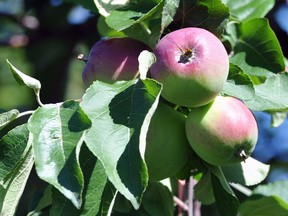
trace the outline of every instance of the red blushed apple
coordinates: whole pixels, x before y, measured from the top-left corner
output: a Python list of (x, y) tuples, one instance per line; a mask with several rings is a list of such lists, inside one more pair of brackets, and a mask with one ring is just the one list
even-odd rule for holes
[(135, 79), (139, 74), (138, 65), (139, 67), (138, 58), (139, 54), (144, 50), (152, 50), (147, 45), (141, 42), (134, 39), (128, 38), (110, 38), (108, 39), (104, 39), (94, 44), (90, 51), (87, 62), (83, 70), (82, 77), (85, 85), (89, 86), (93, 81), (98, 80), (109, 83), (112, 83), (118, 80), (128, 80)]
[(249, 156), (250, 156), (255, 147), (258, 137), (258, 130), (257, 123), (252, 113), (242, 101), (232, 97), (217, 96), (213, 102), (201, 107), (193, 108), (188, 115), (186, 122), (186, 135), (190, 144), (193, 149), (202, 159), (211, 164), (221, 166), (243, 161)]
[(227, 78), (229, 70), (229, 59), (226, 51), (221, 41), (214, 35), (205, 29), (192, 27), (177, 30), (168, 34), (162, 38), (156, 46), (154, 53), (157, 59), (156, 63), (151, 66), (151, 77), (157, 80), (163, 84), (162, 96), (168, 101), (182, 106), (195, 107), (204, 105), (212, 101), (221, 91)]

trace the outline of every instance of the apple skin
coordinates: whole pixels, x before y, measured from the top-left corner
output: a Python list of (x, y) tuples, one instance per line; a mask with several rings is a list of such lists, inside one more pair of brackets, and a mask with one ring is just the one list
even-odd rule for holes
[(191, 154), (190, 153), (192, 150), (188, 142), (185, 132), (185, 124), (186, 116), (163, 103), (159, 103), (159, 104), (151, 120), (147, 134), (146, 142), (145, 159), (146, 164), (148, 169), (149, 179), (151, 181), (157, 181), (176, 175), (188, 162)]
[(252, 113), (243, 102), (233, 97), (217, 96), (214, 101), (209, 104), (202, 107), (199, 107), (192, 109), (187, 118), (186, 123), (186, 134), (189, 142), (193, 150), (205, 161), (213, 165), (219, 166), (231, 164), (238, 162), (244, 161), (253, 151), (257, 142), (258, 136), (258, 130), (257, 123)]
[(92, 85), (93, 81), (98, 80), (109, 83), (112, 83), (119, 80), (129, 80), (137, 78), (139, 74), (138, 65), (139, 67), (138, 58), (139, 54), (144, 50), (151, 50), (149, 46), (137, 40), (130, 38), (109, 38), (98, 41), (94, 44), (89, 53), (88, 60), (83, 70), (82, 74), (82, 78), (86, 86)]
[(209, 103), (220, 93), (228, 76), (229, 68), (229, 57), (221, 41), (214, 35), (205, 29), (194, 27), (189, 27), (174, 31), (168, 34), (161, 39), (154, 49), (154, 53), (157, 59), (156, 63), (151, 66), (151, 77), (163, 84), (162, 96), (168, 101), (178, 105), (189, 107), (198, 107)]

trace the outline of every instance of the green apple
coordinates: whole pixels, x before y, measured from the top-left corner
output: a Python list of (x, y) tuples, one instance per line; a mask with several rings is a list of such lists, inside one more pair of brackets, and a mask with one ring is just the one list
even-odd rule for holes
[(145, 160), (148, 168), (149, 180), (153, 181), (157, 181), (173, 176), (183, 168), (189, 160), (191, 148), (186, 137), (185, 130), (185, 124), (186, 116), (167, 105), (160, 102), (151, 120), (148, 131), (147, 136), (146, 143)]

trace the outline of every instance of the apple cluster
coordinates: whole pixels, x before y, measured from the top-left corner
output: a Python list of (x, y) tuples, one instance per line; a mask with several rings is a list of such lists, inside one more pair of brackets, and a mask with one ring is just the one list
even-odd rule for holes
[[(178, 174), (188, 164), (194, 152), (205, 161), (213, 165), (220, 166), (243, 161), (252, 154), (258, 138), (258, 130), (256, 121), (252, 113), (241, 100), (233, 97), (220, 95), (228, 76), (229, 70), (229, 58), (225, 48), (219, 38), (205, 29), (192, 27), (177, 30), (167, 34), (160, 40), (153, 50), (142, 42), (129, 38), (114, 38), (101, 40), (94, 45), (90, 51), (87, 63), (82, 74), (84, 82), (88, 87), (95, 80), (112, 83), (118, 80), (129, 80), (137, 78), (139, 74), (138, 65), (138, 56), (144, 50), (153, 51), (157, 59), (150, 69), (150, 77), (160, 82), (164, 86), (161, 94), (162, 98), (153, 116), (147, 133), (145, 158), (150, 179), (156, 181)], [(185, 115), (176, 108), (185, 107), (189, 112)]]

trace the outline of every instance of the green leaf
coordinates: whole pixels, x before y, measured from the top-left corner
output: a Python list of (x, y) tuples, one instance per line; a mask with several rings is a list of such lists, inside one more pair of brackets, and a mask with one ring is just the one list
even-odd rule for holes
[(227, 80), (222, 91), (224, 93), (238, 98), (244, 100), (248, 100), (253, 98), (255, 94), (254, 87), (253, 89), (253, 84), (249, 76), (246, 74), (244, 72), (240, 67), (231, 63), (230, 66), (229, 71), (229, 75)]
[(131, 11), (119, 11), (113, 10), (115, 11), (111, 11), (110, 15), (106, 18), (106, 21), (109, 26), (118, 31), (122, 31), (122, 30), (126, 29), (136, 23), (140, 22), (139, 18), (145, 15), (141, 12)]
[(104, 166), (109, 179), (113, 184), (133, 205), (136, 209), (139, 207), (143, 192), (147, 185), (147, 169), (143, 160), (145, 148), (146, 135), (151, 118), (157, 106), (161, 89), (161, 85), (153, 80), (142, 80), (120, 81), (111, 84), (95, 81), (86, 92), (81, 103), (83, 109), (93, 123), (91, 128), (86, 135), (84, 140), (89, 148), (101, 161)]
[(22, 158), (21, 163), (18, 164), (17, 169), (14, 170), (13, 173), (10, 178), (9, 181), (5, 182), (5, 184), (1, 184), (0, 191), (2, 195), (0, 197), (0, 208), (1, 210), (0, 215), (15, 215), (16, 209), (20, 199), (22, 195), (27, 181), (31, 171), (34, 164), (34, 161), (32, 149), (30, 139), (26, 147), (25, 152), (24, 150), (25, 153)]
[(109, 15), (111, 11), (118, 9), (120, 9), (128, 6), (130, 1), (128, 0), (111, 0), (107, 1), (99, 0), (94, 0), (94, 4), (95, 4), (100, 14), (105, 17)]
[(277, 215), (278, 216), (287, 216), (288, 214), (288, 204), (278, 197), (272, 196), (261, 196), (257, 195), (257, 196), (253, 195), (246, 200), (240, 205), (239, 212), (241, 216), (254, 216), (258, 215), (265, 216)]
[[(130, 7), (126, 8), (126, 10), (111, 10), (109, 16), (106, 17), (106, 21), (108, 25), (109, 26), (114, 29), (118, 31), (121, 31), (130, 27), (138, 23), (142, 22), (146, 19), (151, 19), (155, 13), (158, 13), (161, 8), (161, 7), (163, 0), (160, 3), (156, 4), (155, 3), (146, 5), (142, 3), (143, 4), (137, 3), (135, 5), (139, 4), (138, 5), (138, 9), (134, 9)], [(144, 7), (141, 8), (140, 5)]]
[(174, 21), (174, 17), (179, 6), (180, 2), (180, 0), (171, 0), (169, 1), (164, 1), (163, 4), (164, 2), (162, 13), (161, 30), (161, 32), (172, 22)]
[(34, 216), (40, 214), (42, 210), (46, 208), (51, 206), (52, 204), (52, 185), (48, 185), (41, 193), (38, 197), (37, 195), (37, 200), (35, 200), (35, 206), (34, 206), (30, 209), (29, 210), (29, 214), (28, 212), (27, 216)]
[(260, 185), (256, 187), (253, 191), (254, 196), (255, 195), (272, 196), (276, 196), (282, 199), (288, 206), (288, 195), (286, 190), (282, 190), (288, 188), (288, 181), (277, 181), (264, 185)]
[(218, 167), (210, 165), (205, 165), (208, 166), (209, 170), (211, 173), (211, 178), (214, 196), (215, 198), (217, 208), (221, 216), (236, 216), (239, 205), (239, 201), (230, 187), (223, 174), (221, 169)]
[(51, 184), (67, 197), (78, 208), (80, 208), (82, 200), (83, 180), (83, 175), (79, 165), (79, 150), (83, 140), (83, 136), (87, 129), (91, 127), (91, 122), (79, 106), (79, 103), (75, 101), (67, 101), (62, 104), (51, 104), (38, 108), (30, 118), (28, 122), (28, 128), (32, 135), (36, 169), (38, 176), (45, 181)]
[(229, 15), (229, 8), (224, 4), (223, 4), (221, 0), (200, 0), (202, 1), (194, 0), (182, 0), (179, 5), (179, 7), (173, 21), (172, 26), (175, 26), (177, 29), (187, 27), (198, 27), (206, 29), (218, 36), (221, 36), (225, 29), (228, 21)]
[(83, 171), (84, 178), (83, 203), (80, 209), (76, 209), (68, 199), (63, 196), (59, 191), (53, 189), (53, 201), (52, 208), (50, 214), (51, 216), (56, 215), (61, 215), (66, 216), (68, 211), (70, 216), (76, 216), (81, 215), (90, 216), (101, 215), (101, 211), (107, 212), (108, 209), (106, 205), (112, 201), (114, 191), (109, 190), (109, 185), (105, 170), (103, 166), (99, 160), (89, 150), (86, 145), (82, 145), (79, 158), (81, 167)]
[(264, 18), (267, 13), (273, 8), (275, 4), (275, 0), (261, 0), (263, 1), (255, 0), (244, 0), (240, 1), (230, 0), (223, 0), (223, 4), (224, 3), (229, 7), (230, 11), (231, 14), (236, 17), (240, 20), (242, 21), (250, 19), (259, 18)]
[(148, 186), (144, 194), (142, 204), (143, 207), (149, 215), (166, 216), (173, 216), (174, 214), (174, 206), (172, 193), (170, 192), (168, 188), (159, 182), (149, 182)]
[(288, 71), (288, 59), (284, 56), (285, 70), (287, 73)]
[(41, 82), (36, 79), (25, 74), (12, 65), (8, 60), (9, 59), (6, 59), (7, 63), (8, 66), (15, 79), (18, 83), (20, 85), (25, 85), (30, 88), (35, 89), (33, 90), (37, 91), (41, 89)]
[(238, 163), (222, 167), (222, 170), (227, 180), (228, 181), (234, 183), (238, 183), (242, 185), (250, 186), (258, 184), (262, 182), (267, 176), (270, 169), (270, 165), (267, 165), (260, 162), (256, 160), (251, 157), (250, 157), (245, 160), (245, 162)]
[(258, 215), (268, 216), (276, 214), (280, 216), (284, 216), (288, 215), (288, 197), (286, 189), (288, 186), (288, 181), (279, 181), (271, 183), (264, 185), (260, 185), (256, 187), (253, 191), (252, 196), (245, 201), (240, 207), (239, 211), (240, 211), (241, 215), (253, 216)]
[(21, 125), (14, 128), (10, 131), (4, 136), (2, 138), (0, 141), (0, 150), (1, 148), (0, 155), (0, 183), (7, 181), (13, 174), (18, 169), (18, 165), (22, 163), (24, 153), (27, 145), (29, 134), (26, 123), (25, 125)]
[(134, 4), (138, 7), (134, 8), (132, 7), (125, 10), (113, 10), (106, 19), (107, 24), (112, 28), (118, 31), (122, 31), (128, 36), (137, 39), (146, 43), (152, 47), (156, 45), (160, 37), (164, 30), (173, 20), (177, 8), (179, 4), (179, 0), (174, 0), (170, 1), (160, 0), (162, 1), (157, 1), (157, 5), (154, 1), (149, 3), (149, 5), (147, 1), (140, 1), (140, 3)]
[(109, 37), (107, 38), (116, 37), (124, 37), (126, 36), (123, 32), (119, 31), (117, 31), (108, 26), (105, 20), (105, 17), (101, 16), (99, 16), (97, 20), (97, 30), (99, 34), (103, 37)]
[(286, 112), (273, 112), (271, 115), (272, 119), (271, 117), (271, 127), (277, 127), (281, 125), (286, 119), (288, 115), (288, 113)]
[(0, 185), (0, 211), (1, 209), (0, 214), (2, 212), (2, 208), (3, 206), (6, 193), (6, 191), (5, 187), (1, 184)]
[(277, 38), (275, 34), (269, 25), (268, 20), (259, 18), (246, 21), (242, 23), (238, 26), (238, 40), (235, 46), (234, 51), (235, 54), (231, 57), (230, 62), (235, 64), (242, 68), (244, 72), (250, 75), (259, 76), (265, 76), (267, 77), (273, 74), (270, 72), (277, 73), (283, 71), (285, 67), (283, 58), (283, 54), (279, 43)]
[(215, 201), (215, 199), (213, 191), (211, 176), (211, 173), (209, 172), (204, 172), (201, 178), (195, 186), (194, 188), (195, 194), (195, 198), (199, 201), (204, 205), (208, 205), (214, 203)]
[(231, 52), (234, 48), (237, 43), (238, 39), (238, 37), (237, 28), (239, 24), (236, 22), (232, 20), (233, 21), (228, 21), (226, 28), (223, 35), (222, 36), (222, 41), (225, 46), (226, 46), (228, 51), (229, 51), (229, 55), (233, 54)]
[(0, 129), (1, 129), (11, 122), (15, 119), (16, 119), (19, 114), (19, 111), (17, 109), (13, 109), (11, 110), (6, 112), (0, 113)]
[(279, 73), (281, 74), (276, 74), (267, 78), (267, 79), (264, 84), (258, 85), (254, 85), (255, 92), (255, 96), (253, 99), (249, 100), (244, 100), (245, 104), (251, 109), (255, 111), (287, 111), (288, 109), (288, 96), (287, 98), (288, 87), (287, 82), (288, 84), (288, 74), (286, 73)]

